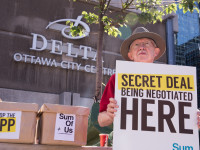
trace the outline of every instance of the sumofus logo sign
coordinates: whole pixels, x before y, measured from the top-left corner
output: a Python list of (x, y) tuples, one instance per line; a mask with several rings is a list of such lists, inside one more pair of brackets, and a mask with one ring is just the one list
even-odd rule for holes
[(180, 145), (177, 143), (173, 143), (173, 150), (193, 150), (193, 146), (184, 146)]
[[(62, 61), (59, 62), (55, 60), (57, 59), (52, 58), (37, 56), (28, 54), (20, 53), (15, 53), (13, 57), (15, 61), (20, 62), (28, 63), (38, 65), (53, 67), (58, 68), (75, 70), (88, 72), (92, 73), (96, 73), (96, 67), (92, 65), (83, 65), (80, 63), (75, 62), (73, 58), (77, 58), (82, 59), (86, 61), (96, 61), (96, 50), (95, 50), (91, 47), (83, 45), (77, 46), (76, 44), (76, 46), (72, 43), (68, 42), (64, 43), (61, 41), (52, 39), (50, 40), (41, 34), (31, 33), (31, 34), (33, 38), (32, 42), (32, 46), (30, 47), (30, 51), (38, 51), (36, 52), (48, 51), (52, 54), (57, 56), (62, 57)], [(69, 39), (78, 39), (83, 38), (89, 35), (90, 30), (89, 26), (85, 23), (81, 21), (82, 16), (78, 16), (78, 18), (76, 19), (63, 19), (57, 20), (52, 22), (47, 25), (46, 29), (56, 30), (57, 31), (61, 31), (62, 36)], [(63, 24), (63, 22), (67, 22), (65, 21), (70, 21), (74, 23), (74, 26), (81, 25), (85, 28), (85, 32), (83, 36), (72, 37), (70, 34), (70, 27)], [(103, 73), (104, 75), (108, 75), (110, 76), (115, 73), (115, 69), (112, 69), (103, 67)]]

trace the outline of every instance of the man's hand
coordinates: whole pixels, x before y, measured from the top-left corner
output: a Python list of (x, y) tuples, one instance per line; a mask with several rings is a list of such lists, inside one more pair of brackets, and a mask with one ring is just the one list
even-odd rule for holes
[(115, 116), (115, 112), (117, 112), (117, 109), (116, 108), (120, 107), (117, 105), (117, 101), (113, 98), (111, 98), (109, 99), (110, 103), (107, 105), (107, 110), (103, 112), (99, 113), (98, 120), (99, 124), (101, 127), (108, 126), (113, 123), (113, 120)]
[(109, 100), (110, 102), (107, 106), (107, 113), (112, 119), (113, 120), (115, 116), (115, 112), (117, 112), (116, 108), (120, 107), (117, 105), (117, 101), (113, 98), (110, 98)]

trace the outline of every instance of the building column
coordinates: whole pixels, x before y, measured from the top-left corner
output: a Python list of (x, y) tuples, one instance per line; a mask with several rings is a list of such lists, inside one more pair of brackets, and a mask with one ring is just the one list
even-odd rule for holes
[(167, 18), (166, 25), (166, 45), (168, 64), (175, 64), (175, 54), (174, 39), (173, 24), (173, 20), (174, 19), (170, 18), (168, 20)]
[(60, 94), (59, 95), (59, 104), (66, 105), (71, 105), (71, 92), (64, 92)]

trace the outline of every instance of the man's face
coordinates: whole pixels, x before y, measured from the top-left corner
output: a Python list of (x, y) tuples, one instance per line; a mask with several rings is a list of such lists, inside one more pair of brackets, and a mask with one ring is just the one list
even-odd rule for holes
[(146, 38), (140, 38), (142, 39), (138, 39), (132, 42), (131, 46), (130, 44), (130, 49), (128, 55), (129, 59), (134, 61), (136, 62), (140, 62), (153, 63), (155, 57), (159, 54), (160, 50), (159, 48), (156, 48), (156, 45), (153, 40)]

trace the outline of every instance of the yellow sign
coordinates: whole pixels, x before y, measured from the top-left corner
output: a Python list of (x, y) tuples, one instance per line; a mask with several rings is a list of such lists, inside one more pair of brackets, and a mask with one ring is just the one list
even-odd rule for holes
[(3, 117), (5, 118), (0, 118), (0, 132), (15, 132), (16, 130), (16, 118), (7, 118)]
[(180, 91), (195, 91), (194, 84), (194, 79), (193, 75), (174, 75), (150, 74), (127, 74), (119, 73), (118, 76), (118, 89), (127, 88), (141, 88), (144, 90), (150, 89), (155, 90), (161, 90)]
[(20, 134), (21, 118), (21, 113), (23, 112), (19, 111), (0, 111), (0, 139), (19, 139)]

